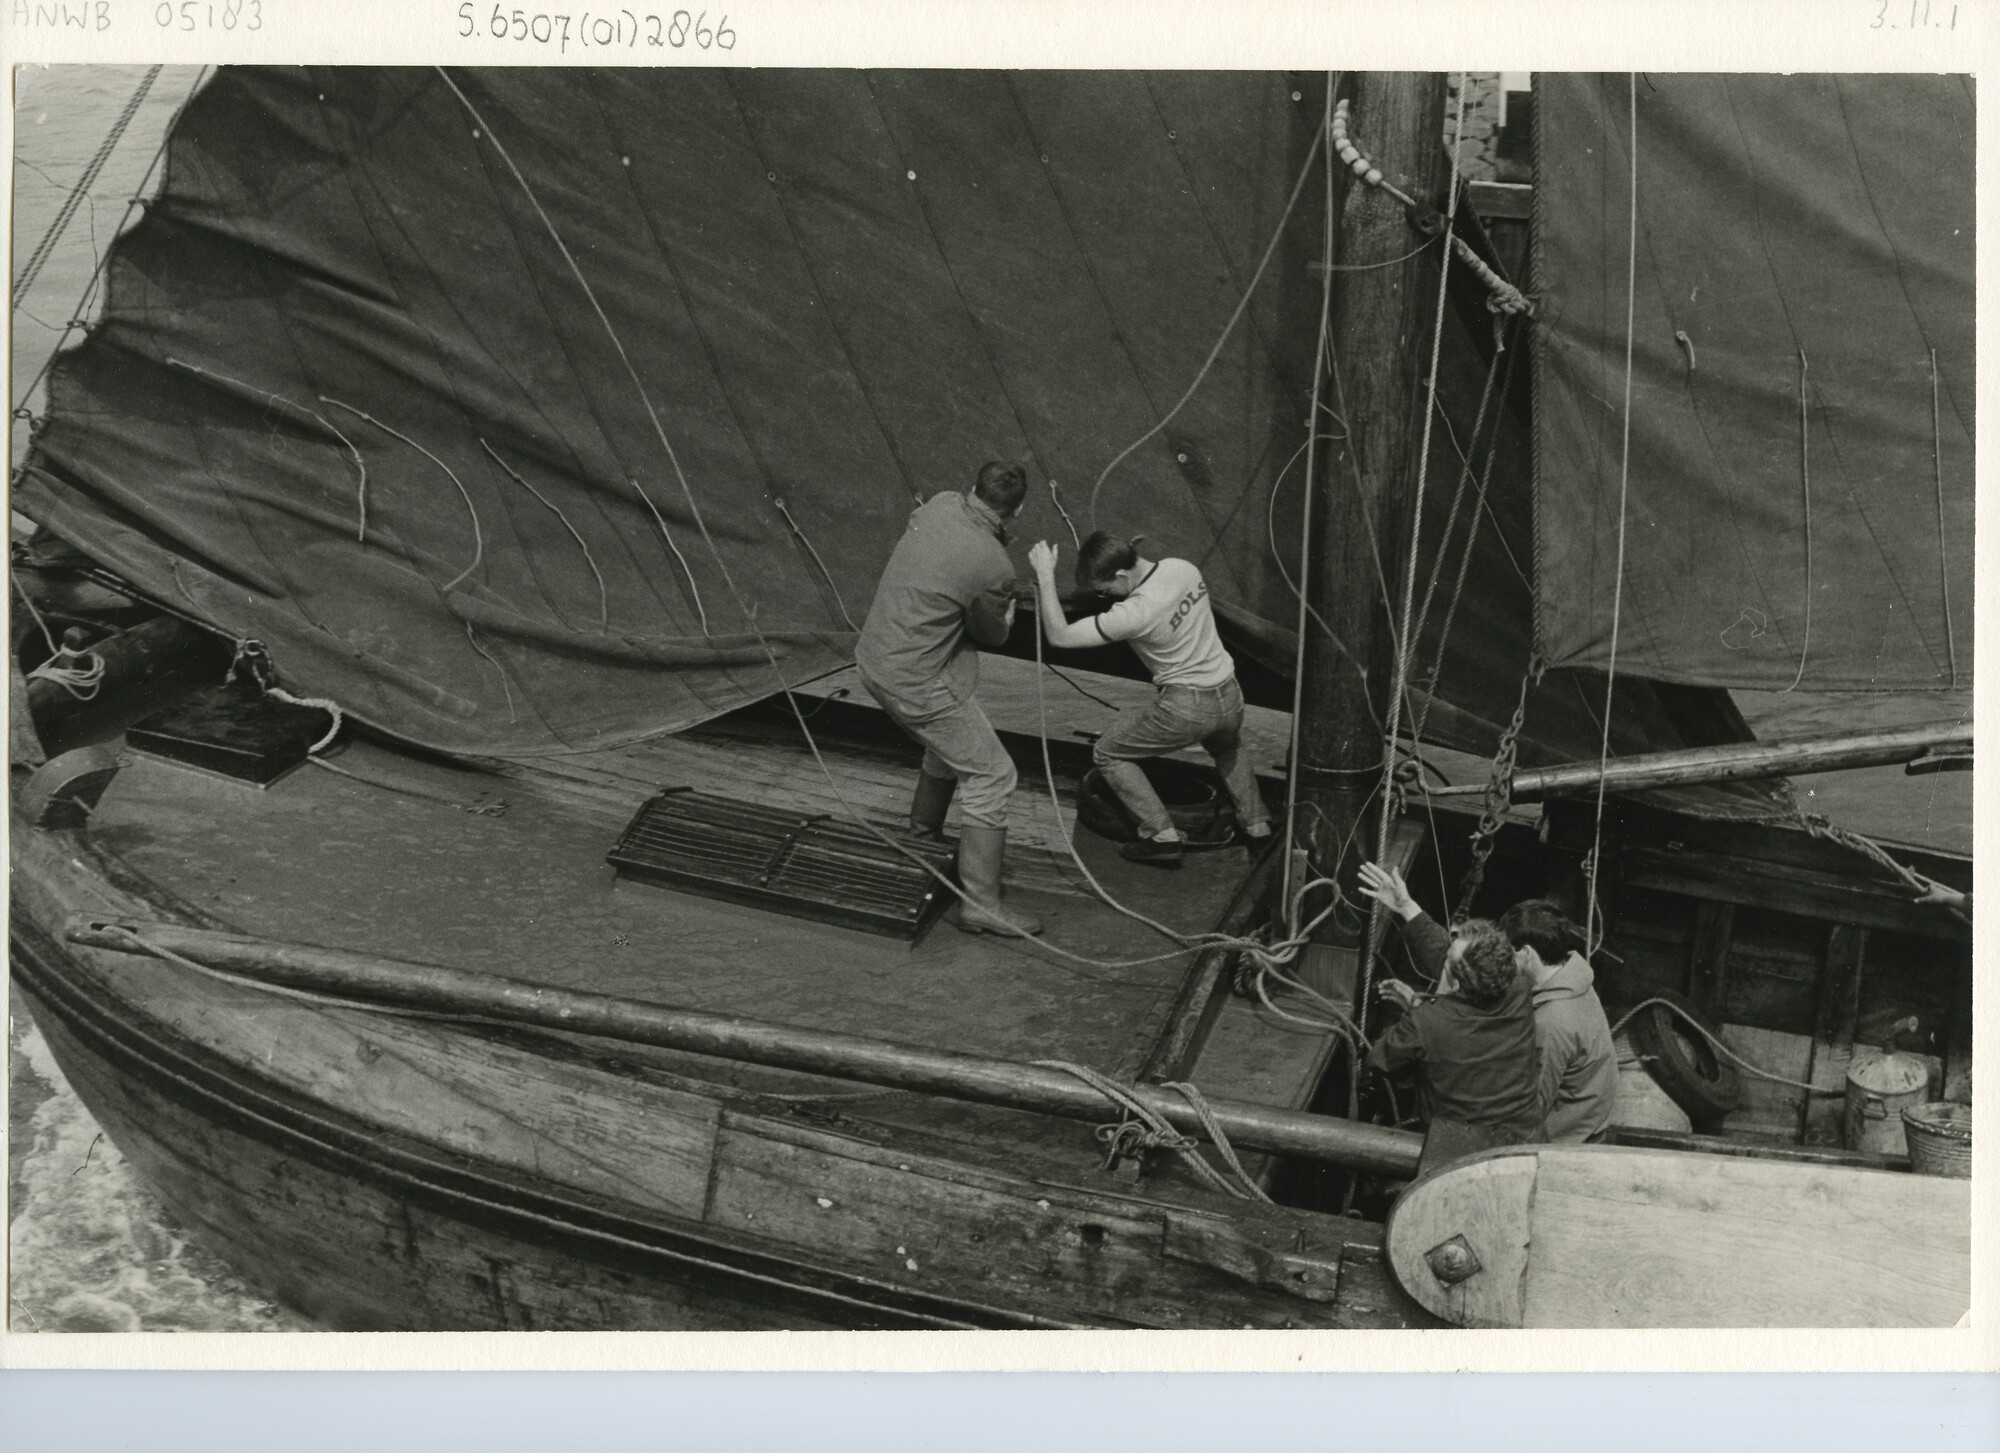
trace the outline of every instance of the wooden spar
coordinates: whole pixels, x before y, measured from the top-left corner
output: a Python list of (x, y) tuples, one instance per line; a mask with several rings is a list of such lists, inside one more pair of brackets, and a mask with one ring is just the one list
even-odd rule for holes
[[(484, 973), (163, 923), (76, 917), (67, 926), (65, 938), (76, 945), (143, 955), (151, 945), (210, 967), (270, 984), (438, 1012), (480, 1016), (541, 1029), (577, 1033), (1083, 1120), (1100, 1121), (1118, 1114), (1101, 1094), (1066, 1072), (972, 1055), (677, 1008), (611, 996), (558, 989)], [(1407, 1131), (1233, 1100), (1209, 1099), (1212, 1115), (1239, 1149), (1306, 1157), (1393, 1176), (1414, 1175), (1423, 1137)], [(1200, 1118), (1179, 1094), (1144, 1085), (1126, 1087), (1130, 1094), (1186, 1133), (1203, 1134)]]
[[(1772, 743), (1748, 742), (1614, 758), (1605, 764), (1579, 762), (1516, 771), (1511, 794), (1516, 802), (1595, 790), (1601, 777), (1607, 791), (1619, 792), (1786, 775), (1797, 775), (1909, 762), (1941, 748), (1972, 748), (1973, 729), (1970, 723), (1944, 724)], [(1485, 791), (1484, 783), (1430, 788), (1431, 797), (1476, 795)]]
[[(1306, 625), (1299, 713), (1297, 840), (1317, 873), (1351, 880), (1359, 861), (1373, 854), (1381, 823), (1369, 809), (1381, 777), (1398, 645), (1389, 609), (1400, 597), (1411, 523), (1425, 398), (1421, 377), (1429, 358), (1442, 248), (1433, 246), (1397, 265), (1333, 273), (1329, 343), (1339, 387), (1325, 386), (1334, 413), (1313, 421), (1337, 437), (1316, 453), (1304, 589), (1313, 611), (1341, 640), (1345, 653), (1317, 625)], [(1350, 134), (1393, 184), (1422, 203), (1442, 194), (1447, 169), (1440, 129), (1445, 83), (1442, 73), (1350, 73), (1343, 90), (1352, 101)], [(1394, 197), (1336, 166), (1345, 186), (1336, 202), (1335, 261), (1352, 266), (1405, 256), (1422, 239), (1411, 217)]]

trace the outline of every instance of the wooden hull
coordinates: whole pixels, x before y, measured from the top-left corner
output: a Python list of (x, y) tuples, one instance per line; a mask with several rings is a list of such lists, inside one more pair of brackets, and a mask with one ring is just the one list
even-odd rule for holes
[(1970, 1181), (1845, 1167), (1602, 1146), (1522, 1147), (1475, 1156), (1424, 1177), (1407, 1191), (1388, 1220), (1388, 1255), (1402, 1285), (1431, 1311), (1457, 1325), (1479, 1327), (1886, 1327), (1954, 1325), (1970, 1308)]
[(1430, 1325), (1432, 1320), (1394, 1288), (1379, 1257), (1379, 1227), (1306, 1212), (1240, 1208), (1199, 1194), (1120, 1195), (950, 1154), (947, 1142), (861, 1127), (821, 1110), (816, 1124), (767, 1099), (621, 1061), (569, 1039), (494, 1032), (274, 995), (163, 962), (84, 949), (60, 937), (69, 914), (171, 909), (81, 837), (16, 827), (13, 972), (71, 1085), (177, 1218), (263, 1288), (331, 1328), (384, 1330), (1364, 1326)]

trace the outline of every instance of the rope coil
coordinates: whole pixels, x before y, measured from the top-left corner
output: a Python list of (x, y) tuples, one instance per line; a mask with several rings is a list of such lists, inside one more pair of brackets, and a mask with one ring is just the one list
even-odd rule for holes
[(1097, 1138), (1109, 1147), (1110, 1160), (1142, 1149), (1169, 1148), (1179, 1154), (1204, 1185), (1240, 1200), (1255, 1200), (1270, 1204), (1270, 1198), (1246, 1171), (1207, 1102), (1195, 1085), (1170, 1081), (1160, 1087), (1175, 1092), (1188, 1102), (1235, 1179), (1231, 1180), (1213, 1166), (1198, 1152), (1199, 1141), (1178, 1131), (1165, 1117), (1134, 1095), (1129, 1088), (1087, 1066), (1067, 1060), (1033, 1060), (1034, 1066), (1066, 1072), (1099, 1092), (1131, 1117), (1128, 1121), (1098, 1127)]

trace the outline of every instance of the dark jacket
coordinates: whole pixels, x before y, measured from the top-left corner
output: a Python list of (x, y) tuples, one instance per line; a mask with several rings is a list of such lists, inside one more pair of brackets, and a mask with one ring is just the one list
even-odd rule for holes
[[(1482, 1009), (1452, 993), (1422, 1001), (1378, 1038), (1368, 1054), (1368, 1065), (1386, 1072), (1414, 1062), (1421, 1065), (1433, 1117), (1491, 1129), (1497, 1142), (1517, 1143), (1540, 1139), (1543, 1110), (1531, 988), (1526, 976), (1517, 974), (1498, 1004)], [(1412, 956), (1427, 974), (1442, 970), (1451, 940), (1448, 931), (1424, 914), (1402, 926)]]
[(1015, 575), (998, 513), (971, 495), (944, 491), (915, 509), (883, 572), (855, 650), (855, 663), (867, 680), (915, 717), (933, 713), (939, 706), (937, 688), (942, 682), (951, 705), (971, 698), (978, 681), (977, 645), (994, 647), (1005, 643)]
[(1605, 1128), (1612, 1120), (1619, 1078), (1617, 1056), (1607, 1018), (1594, 989), (1592, 968), (1580, 955), (1572, 953), (1553, 975), (1533, 991), (1535, 1031), (1542, 1055), (1541, 1090), (1546, 1110), (1545, 1131), (1551, 1142), (1581, 1142)]

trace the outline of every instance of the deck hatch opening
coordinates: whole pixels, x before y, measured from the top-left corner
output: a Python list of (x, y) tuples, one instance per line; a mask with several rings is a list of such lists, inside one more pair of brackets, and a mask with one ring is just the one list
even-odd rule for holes
[(779, 808), (681, 788), (663, 791), (642, 805), (606, 858), (620, 877), (915, 942), (947, 904), (950, 894), (929, 869), (950, 875), (955, 852), (949, 843), (905, 843), (918, 862), (865, 829), (818, 813)]

